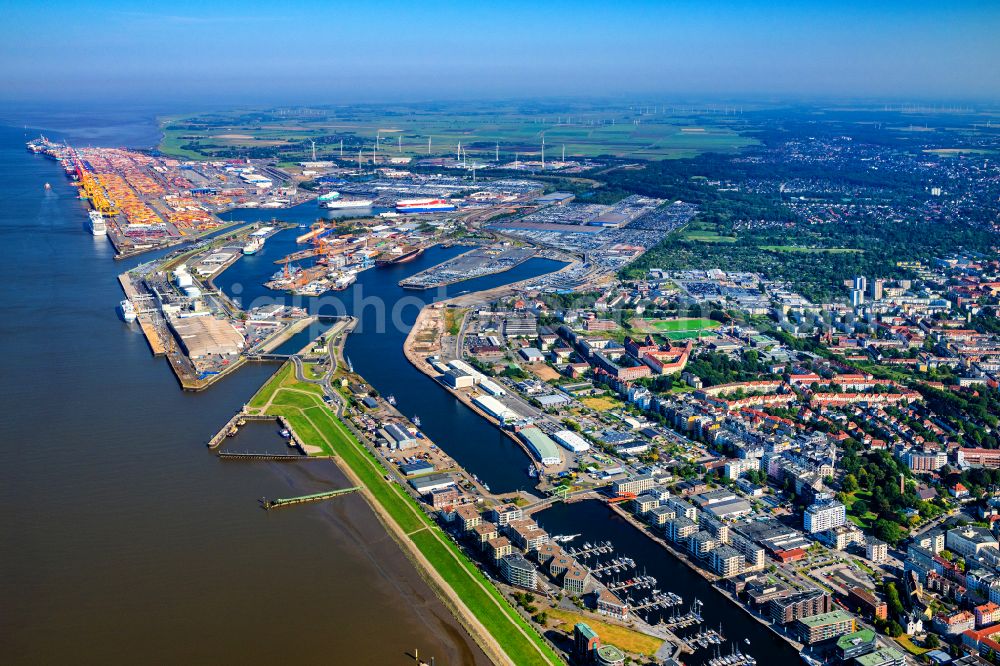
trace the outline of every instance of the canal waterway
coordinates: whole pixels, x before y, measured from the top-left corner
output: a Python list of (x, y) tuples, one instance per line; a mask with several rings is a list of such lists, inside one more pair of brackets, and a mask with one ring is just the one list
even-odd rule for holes
[[(466, 281), (445, 289), (421, 291), (406, 290), (398, 286), (398, 281), (468, 250), (464, 247), (432, 247), (413, 261), (393, 266), (372, 268), (360, 273), (356, 283), (344, 291), (328, 293), (320, 297), (293, 297), (265, 288), (262, 283), (281, 268), (275, 261), (303, 248), (294, 241), (305, 230), (289, 228), (270, 238), (256, 254), (241, 259), (217, 278), (214, 284), (248, 308), (278, 302), (302, 306), (317, 314), (350, 314), (359, 317), (358, 325), (347, 341), (345, 352), (355, 370), (383, 394), (396, 396), (398, 410), (410, 417), (419, 416), (425, 433), (444, 448), (464, 467), (475, 473), (497, 493), (533, 486), (526, 472), (529, 461), (518, 445), (411, 365), (403, 353), (403, 343), (421, 308), (426, 304), (461, 292), (482, 290), (546, 274), (562, 267), (563, 263), (545, 259), (532, 259), (507, 272)], [(270, 220), (274, 210), (252, 210), (233, 211), (234, 219), (245, 221)], [(300, 206), (289, 210), (288, 221), (303, 222), (316, 210)], [(321, 332), (312, 327), (295, 337), (300, 346)]]

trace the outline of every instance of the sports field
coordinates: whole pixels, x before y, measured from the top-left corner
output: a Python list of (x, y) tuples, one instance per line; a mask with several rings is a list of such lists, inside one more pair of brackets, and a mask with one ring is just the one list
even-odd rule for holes
[(720, 322), (705, 318), (680, 318), (676, 319), (632, 319), (633, 328), (643, 331), (663, 334), (673, 340), (682, 340), (697, 337), (699, 333), (708, 332), (720, 326)]

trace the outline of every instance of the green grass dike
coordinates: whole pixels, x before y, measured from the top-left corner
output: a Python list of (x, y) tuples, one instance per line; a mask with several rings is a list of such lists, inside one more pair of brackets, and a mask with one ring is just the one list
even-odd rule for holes
[(410, 540), (500, 645), (515, 664), (536, 665), (564, 664), (562, 660), (527, 621), (521, 617), (477, 567), (424, 512), (413, 498), (395, 482), (385, 480), (387, 470), (355, 437), (322, 400), (322, 390), (319, 386), (297, 381), (291, 365), (286, 363), (258, 392), (247, 405), (248, 412), (286, 417), (304, 444), (320, 449), (324, 454), (337, 456), (357, 477), (395, 524), (399, 536)]

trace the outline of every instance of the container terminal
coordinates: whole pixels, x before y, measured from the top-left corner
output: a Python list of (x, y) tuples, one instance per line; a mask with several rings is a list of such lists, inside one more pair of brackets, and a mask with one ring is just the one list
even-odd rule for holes
[(285, 208), (308, 201), (316, 194), (298, 188), (293, 176), (263, 161), (237, 160), (206, 162), (183, 161), (122, 148), (77, 148), (41, 137), (26, 144), (29, 151), (58, 161), (71, 184), (78, 189), (78, 196), (89, 203), (92, 212), (90, 230), (95, 235), (106, 235), (116, 251), (116, 258), (121, 259), (191, 241), (232, 224), (221, 219), (218, 215), (236, 208)]

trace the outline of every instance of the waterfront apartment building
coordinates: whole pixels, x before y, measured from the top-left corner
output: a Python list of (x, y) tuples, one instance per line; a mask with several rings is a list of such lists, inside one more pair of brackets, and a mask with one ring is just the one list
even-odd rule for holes
[(473, 526), (472, 531), (474, 540), (481, 548), (485, 549), (486, 543), (491, 540), (499, 536), (498, 529), (495, 524), (487, 521), (483, 521)]
[(598, 634), (585, 623), (579, 623), (574, 626), (574, 655), (579, 663), (587, 663), (590, 659), (592, 654), (601, 644)]
[(719, 543), (713, 535), (706, 530), (700, 530), (689, 536), (687, 541), (689, 553), (700, 559), (706, 559), (713, 550), (718, 547)]
[(462, 529), (464, 533), (470, 531), (478, 525), (482, 523), (482, 516), (476, 508), (470, 505), (463, 505), (457, 509), (456, 513)]
[(619, 599), (615, 594), (606, 588), (602, 588), (597, 594), (596, 605), (599, 614), (615, 618), (623, 621), (628, 619), (629, 608), (628, 604)]
[(521, 555), (517, 553), (511, 553), (500, 559), (500, 569), (503, 577), (510, 585), (533, 591), (537, 588), (537, 573), (535, 567), (526, 559)]
[(745, 563), (745, 559), (744, 555), (734, 548), (727, 545), (723, 545), (711, 551), (710, 556), (710, 563), (713, 571), (720, 576), (724, 578), (729, 578), (738, 575), (742, 570)]
[(646, 474), (618, 480), (612, 483), (612, 492), (618, 497), (630, 494), (637, 496), (646, 491), (651, 489), (655, 485), (655, 481), (652, 475)]
[(671, 497), (666, 500), (666, 506), (674, 510), (677, 516), (686, 518), (692, 521), (696, 520), (698, 516), (698, 512), (696, 507), (685, 500), (678, 497)]
[(830, 595), (819, 589), (811, 589), (770, 600), (768, 604), (768, 614), (773, 622), (784, 625), (800, 619), (829, 612), (832, 607), (832, 601)]
[(513, 547), (508, 538), (503, 536), (499, 536), (488, 540), (485, 544), (485, 549), (488, 556), (496, 563), (500, 561), (507, 556), (513, 554)]
[(570, 595), (578, 597), (583, 595), (590, 580), (590, 574), (588, 569), (576, 565), (574, 568), (567, 569), (563, 574), (562, 583), (563, 590)]
[(532, 523), (529, 525), (523, 525), (519, 524), (510, 526), (509, 533), (513, 541), (518, 547), (527, 552), (535, 550), (542, 545), (549, 541), (549, 534)]
[(665, 536), (671, 541), (676, 543), (683, 542), (698, 532), (698, 524), (691, 520), (682, 516), (667, 521), (664, 527)]
[(490, 514), (491, 518), (496, 525), (501, 527), (505, 526), (514, 521), (523, 519), (523, 512), (521, 508), (513, 504), (503, 504), (492, 509)]
[(744, 570), (750, 570), (763, 568), (766, 561), (766, 550), (753, 541), (741, 535), (737, 532), (731, 530), (729, 545), (734, 548), (743, 555), (745, 559)]
[(828, 500), (820, 502), (816, 502), (805, 509), (804, 516), (804, 528), (806, 532), (813, 534), (838, 527), (846, 523), (846, 508), (844, 504), (835, 500)]
[(843, 610), (838, 609), (833, 611), (802, 618), (797, 621), (797, 627), (800, 640), (804, 643), (810, 645), (855, 632), (858, 627), (854, 616)]

